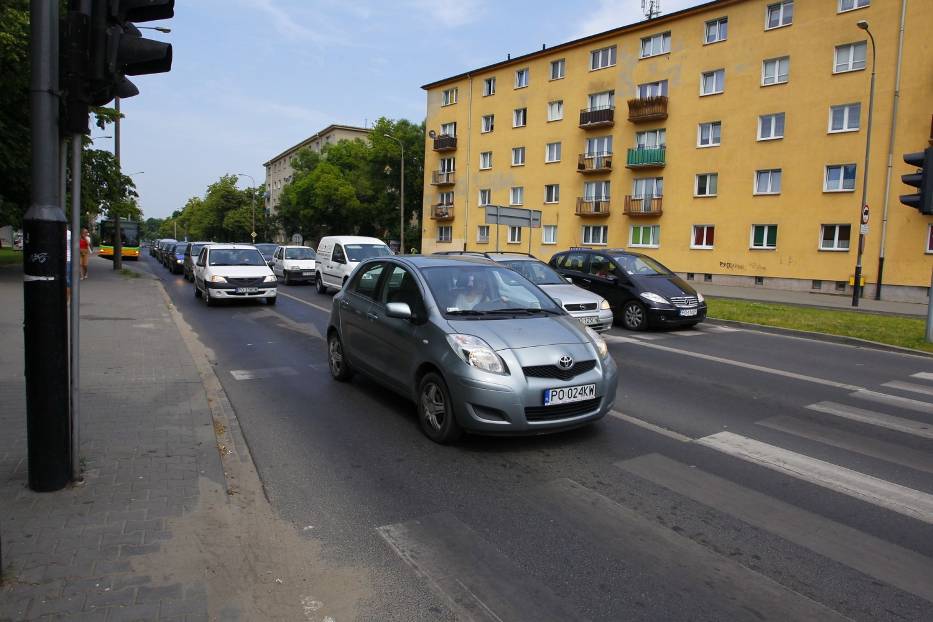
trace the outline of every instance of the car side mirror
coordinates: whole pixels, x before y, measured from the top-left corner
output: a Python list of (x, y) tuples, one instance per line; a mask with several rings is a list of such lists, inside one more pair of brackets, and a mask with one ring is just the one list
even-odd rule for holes
[(572, 284), (573, 283), (573, 279), (570, 277), (565, 277), (565, 279), (567, 282)]
[(619, 281), (620, 279), (616, 275), (608, 274), (610, 275), (606, 275), (605, 279), (611, 283), (615, 283)]
[(407, 303), (401, 302), (392, 302), (386, 304), (386, 316), (388, 317), (406, 320), (412, 320), (412, 312), (410, 307)]

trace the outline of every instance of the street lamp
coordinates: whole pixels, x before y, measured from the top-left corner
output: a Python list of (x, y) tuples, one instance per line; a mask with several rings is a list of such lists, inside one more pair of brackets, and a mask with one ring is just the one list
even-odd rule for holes
[(858, 221), (860, 226), (858, 239), (857, 260), (855, 269), (852, 304), (853, 307), (858, 307), (861, 294), (862, 258), (864, 247), (865, 230), (862, 215), (867, 206), (867, 193), (869, 174), (870, 150), (873, 115), (873, 107), (875, 90), (876, 68), (876, 55), (875, 42), (866, 20), (861, 20), (856, 23), (858, 28), (866, 31), (871, 41), (872, 49), (872, 69), (870, 81), (870, 91), (868, 117), (866, 135), (866, 144), (863, 171), (862, 197), (859, 207), (859, 217)]
[(401, 153), (400, 159), (401, 163), (400, 200), (400, 238), (399, 253), (400, 255), (405, 254), (404, 231), (405, 222), (404, 221), (404, 178), (405, 174), (404, 161), (404, 146), (401, 140), (388, 134), (384, 134), (385, 137), (398, 143), (400, 147)]
[[(254, 191), (251, 202), (251, 238), (254, 243), (257, 235), (255, 230), (255, 189)], [(255, 180), (251, 175), (243, 173), (238, 173), (234, 175), (240, 176), (244, 176), (249, 177), (251, 181), (254, 189), (256, 188), (256, 184)]]

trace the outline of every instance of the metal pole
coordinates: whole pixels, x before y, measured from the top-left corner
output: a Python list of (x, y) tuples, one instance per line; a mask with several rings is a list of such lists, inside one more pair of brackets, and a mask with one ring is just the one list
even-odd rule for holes
[(71, 433), (72, 478), (77, 481), (82, 481), (80, 465), (80, 333), (80, 285), (81, 259), (80, 252), (81, 230), (81, 209), (82, 143), (80, 135), (73, 135), (72, 140), (72, 179), (71, 196), (72, 200), (71, 213), (72, 233), (71, 264), (72, 293), (70, 311), (71, 334), (70, 345)]
[(928, 310), (926, 328), (926, 333), (925, 337), (927, 342), (933, 342), (933, 271), (931, 271), (931, 284), (929, 292), (930, 299), (928, 302)]
[[(113, 270), (120, 270), (122, 267), (122, 240), (121, 219), (118, 211), (115, 211), (113, 219), (114, 223), (113, 264)], [(120, 152), (121, 146), (121, 139), (120, 98), (116, 97), (114, 101), (116, 114), (114, 128), (114, 154), (118, 165), (118, 169), (122, 176), (121, 156)]]
[(865, 236), (862, 232), (861, 223), (861, 216), (862, 210), (867, 204), (867, 194), (869, 175), (869, 170), (872, 124), (873, 118), (873, 107), (875, 88), (876, 67), (875, 42), (872, 34), (867, 27), (865, 29), (871, 39), (872, 49), (872, 70), (870, 84), (870, 92), (868, 118), (866, 136), (866, 144), (863, 175), (862, 196), (858, 212), (860, 225), (853, 291), (852, 306), (858, 307), (862, 289), (861, 285), (862, 267), (862, 257), (864, 249)]
[(399, 142), (401, 153), (401, 176), (400, 199), (400, 254), (405, 254), (405, 234), (404, 230), (405, 224), (404, 199), (405, 181), (405, 172), (404, 147), (403, 143), (400, 139)]
[(496, 207), (496, 226), (497, 230), (496, 235), (496, 252), (499, 253), (500, 243), (500, 207), (498, 204)]
[(58, 81), (59, 3), (46, 0), (30, 0), (31, 115), (32, 173), (31, 205), (24, 217), (24, 346), (27, 416), (28, 487), (37, 492), (60, 490), (71, 480), (68, 398), (68, 348), (65, 271), (65, 215), (60, 205), (59, 160), (59, 86)]

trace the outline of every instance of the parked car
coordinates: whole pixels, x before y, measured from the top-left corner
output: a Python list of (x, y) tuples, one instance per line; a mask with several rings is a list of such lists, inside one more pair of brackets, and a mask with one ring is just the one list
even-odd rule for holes
[(561, 275), (568, 277), (576, 284), (597, 294), (608, 300), (614, 315), (628, 330), (642, 330), (654, 326), (693, 326), (705, 319), (707, 307), (702, 295), (663, 265), (647, 255), (616, 249), (583, 249), (556, 253), (549, 262)]
[(193, 281), (194, 265), (202, 247), (212, 242), (198, 241), (190, 244), (186, 250), (186, 251), (183, 263), (183, 275), (186, 280)]
[(329, 236), (321, 239), (317, 251), (317, 266), (315, 278), (318, 293), (325, 294), (329, 288), (338, 289), (342, 288), (349, 276), (360, 262), (368, 258), (393, 255), (391, 251), (384, 242), (376, 238), (356, 236)]
[(596, 294), (570, 283), (550, 266), (530, 254), (517, 252), (481, 253), (466, 251), (443, 251), (434, 254), (446, 255), (471, 254), (485, 257), (516, 271), (543, 290), (553, 299), (559, 302), (569, 314), (598, 332), (609, 330), (613, 324), (613, 313), (607, 300)]
[(156, 251), (158, 244), (158, 243), (162, 240), (158, 239), (157, 240), (153, 240), (149, 245), (149, 254), (152, 258), (156, 256)]
[(203, 297), (209, 306), (220, 300), (264, 299), (267, 304), (275, 304), (277, 291), (275, 276), (265, 262), (260, 252), (253, 245), (229, 244), (210, 244), (202, 247), (195, 265), (194, 276), (194, 295), (199, 298)]
[(167, 266), (172, 274), (179, 274), (183, 273), (185, 256), (190, 243), (188, 242), (182, 242), (174, 245), (172, 249), (168, 254)]
[(343, 382), (359, 371), (416, 403), (420, 425), (426, 436), (439, 443), (454, 442), (463, 431), (493, 434), (536, 434), (586, 425), (603, 417), (614, 405), (618, 370), (602, 337), (567, 314), (548, 295), (517, 272), (486, 259), (474, 257), (392, 256), (365, 259), (334, 299), (327, 334), (329, 369), (335, 379)]
[(278, 247), (278, 245), (273, 243), (259, 243), (254, 245), (260, 252), (263, 256), (267, 264), (271, 266), (271, 262), (273, 254)]
[(161, 264), (165, 265), (165, 260), (169, 246), (177, 243), (177, 240), (173, 239), (162, 239), (159, 244), (157, 248), (156, 258)]
[(277, 277), (283, 279), (285, 284), (289, 285), (296, 282), (315, 282), (316, 252), (307, 246), (279, 246), (273, 254), (270, 266)]

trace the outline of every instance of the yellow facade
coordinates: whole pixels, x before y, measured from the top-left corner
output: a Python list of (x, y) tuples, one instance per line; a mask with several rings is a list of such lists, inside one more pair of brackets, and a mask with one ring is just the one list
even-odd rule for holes
[[(839, 12), (842, 0), (795, 0), (791, 24), (766, 29), (767, 8), (779, 0), (724, 0), (551, 48), (425, 86), (427, 93), (427, 128), (440, 135), (444, 124), (456, 123), (457, 143), (454, 151), (434, 151), (435, 139), (426, 139), (423, 250), (496, 250), (496, 226), (490, 227), (489, 242), (478, 242), (478, 226), (485, 222), (485, 209), (479, 206), (481, 188), (489, 190), (492, 204), (509, 205), (511, 187), (524, 187), (523, 207), (542, 211), (542, 225), (557, 225), (555, 243), (542, 243), (542, 229), (523, 230), (520, 244), (510, 244), (505, 226), (498, 233), (500, 249), (528, 251), (544, 259), (570, 246), (586, 246), (583, 226), (607, 225), (609, 248), (638, 248), (679, 272), (737, 284), (761, 276), (766, 286), (816, 288), (832, 291), (853, 275), (858, 237), (871, 69), (871, 43), (867, 43), (865, 69), (836, 73), (836, 46), (869, 41), (856, 22), (867, 19), (877, 47), (876, 86), (867, 203), (872, 209), (863, 262), (869, 295), (877, 279), (889, 149), (894, 153), (889, 185), (884, 280), (886, 296), (909, 298), (929, 285), (933, 258), (929, 247), (933, 220), (899, 203), (898, 195), (914, 191), (899, 180), (909, 169), (901, 156), (928, 147), (933, 109), (933, 3), (923, 0), (908, 1), (901, 68), (901, 94), (893, 144), (890, 139), (902, 0), (871, 0), (867, 7)], [(667, 119), (630, 122), (628, 100), (636, 97), (639, 84), (667, 80)], [(626, 169), (627, 149), (636, 147), (636, 132), (665, 129), (666, 153), (663, 169)], [(636, 178), (663, 177), (661, 215), (624, 215), (625, 196), (633, 195)], [(612, 135), (613, 158), (611, 171), (581, 175), (577, 164), (588, 137)], [(614, 90), (614, 125), (600, 128), (581, 128), (580, 110), (587, 108), (590, 94)], [(586, 181), (610, 181), (608, 216), (579, 216), (575, 211)], [(830, 133), (830, 106), (861, 103), (857, 131)], [(854, 189), (847, 191), (825, 191), (826, 165), (856, 164)], [(848, 225), (851, 239), (848, 250), (821, 250), (822, 225)], [(780, 194), (755, 195), (756, 170), (781, 169)], [(784, 112), (783, 138), (759, 141), (759, 116)], [(763, 61), (788, 57), (787, 82), (763, 86)], [(659, 225), (657, 248), (632, 247), (631, 225)], [(776, 249), (752, 249), (752, 226), (777, 225)], [(669, 52), (641, 59), (642, 38), (670, 32)], [(702, 73), (724, 69), (723, 93), (700, 96)], [(721, 122), (720, 146), (698, 147), (698, 125)], [(717, 196), (695, 197), (696, 174), (717, 173)], [(694, 224), (715, 226), (713, 248), (692, 248)], [(591, 71), (591, 52), (616, 45), (615, 65)], [(708, 21), (727, 18), (726, 39), (705, 43)], [(548, 103), (563, 101), (563, 120), (547, 121)], [(546, 144), (561, 143), (561, 161), (545, 163)], [(560, 201), (545, 203), (545, 184), (560, 184)], [(455, 158), (455, 177), (434, 174), (449, 156)], [(550, 80), (551, 62), (565, 59), (565, 77)], [(527, 126), (513, 127), (513, 110), (527, 107)], [(435, 209), (444, 192), (453, 192), (453, 210)], [(511, 151), (525, 146), (525, 165), (512, 166)], [(528, 68), (528, 86), (515, 88), (516, 70)], [(480, 171), (480, 153), (492, 151), (492, 168)], [(494, 114), (494, 131), (481, 133), (482, 117)], [(485, 79), (496, 77), (496, 94), (484, 96)]]

